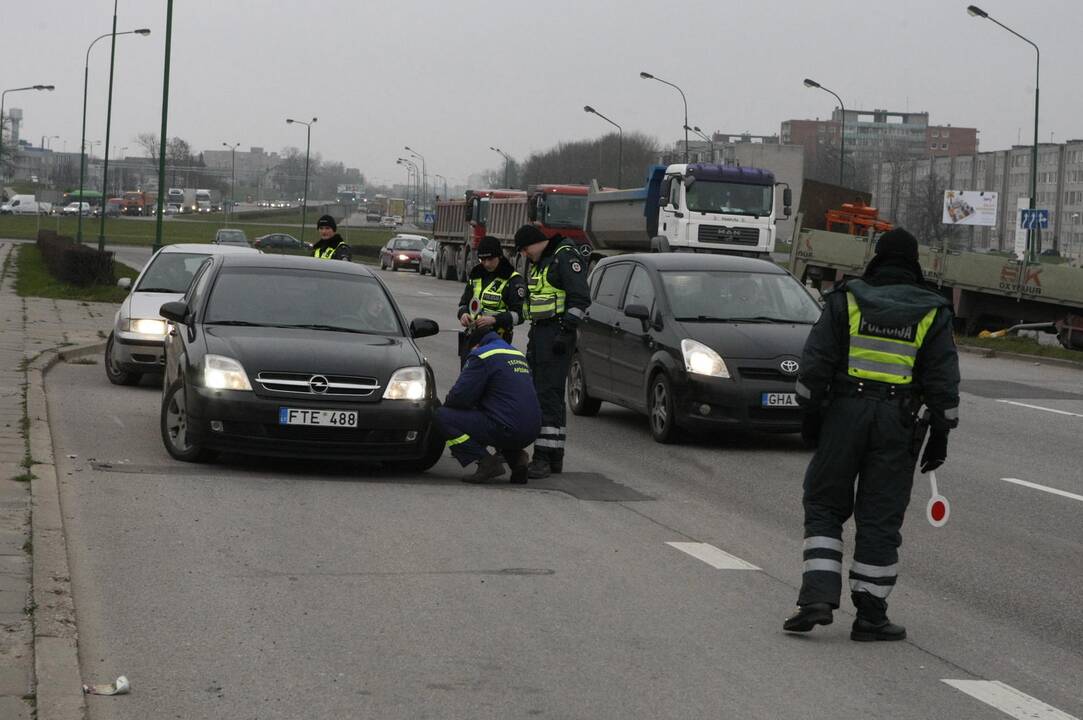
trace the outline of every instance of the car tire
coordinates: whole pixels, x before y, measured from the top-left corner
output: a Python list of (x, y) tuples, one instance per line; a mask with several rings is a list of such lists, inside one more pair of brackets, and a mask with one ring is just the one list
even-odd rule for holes
[(597, 414), (601, 405), (601, 400), (592, 397), (588, 394), (584, 371), (582, 365), (580, 356), (577, 352), (573, 357), (569, 366), (567, 391), (568, 405), (574, 415), (590, 417)]
[(649, 387), (647, 400), (648, 418), (650, 430), (653, 439), (657, 442), (665, 444), (673, 443), (679, 441), (679, 433), (676, 423), (676, 415), (671, 384), (668, 378), (664, 372), (658, 372), (652, 379)]
[(209, 461), (215, 457), (215, 452), (190, 441), (187, 431), (188, 419), (186, 404), (186, 396), (183, 381), (177, 380), (164, 392), (160, 412), (160, 427), (162, 439), (167, 451), (174, 459), (195, 463)]
[(125, 371), (119, 368), (113, 361), (114, 334), (110, 333), (106, 345), (104, 353), (104, 363), (106, 375), (110, 382), (116, 385), (126, 386), (130, 386), (138, 384), (142, 377), (142, 373)]

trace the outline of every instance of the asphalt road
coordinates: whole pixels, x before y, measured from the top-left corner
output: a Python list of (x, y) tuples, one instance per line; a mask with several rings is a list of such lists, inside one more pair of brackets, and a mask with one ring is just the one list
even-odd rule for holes
[[(158, 434), (159, 389), (151, 379), (135, 389), (110, 386), (100, 365), (60, 365), (46, 379), (60, 473), (85, 681), (104, 682), (126, 673), (133, 693), (122, 697), (88, 697), (91, 718), (621, 718), (1003, 718), (995, 703), (1015, 703), (1018, 717), (1083, 717), (1083, 631), (1078, 620), (1083, 550), (1083, 384), (1076, 370), (964, 355), (963, 416), (938, 483), (953, 505), (948, 525), (933, 529), (923, 517), (929, 484), (918, 476), (904, 533), (900, 582), (890, 601), (892, 618), (908, 626), (909, 641), (867, 645), (848, 640), (851, 611), (846, 600), (833, 625), (799, 637), (780, 631), (796, 597), (801, 565), (800, 480), (809, 455), (792, 436), (743, 435), (669, 447), (652, 443), (643, 418), (606, 404), (597, 418), (570, 418), (565, 474), (523, 487), (463, 485), (457, 464), (445, 457), (431, 472), (413, 477), (368, 467), (231, 458), (209, 466), (185, 465), (167, 456)], [(446, 331), (421, 342), (436, 370), (441, 395), (455, 378), (453, 314), (460, 286), (426, 277), (384, 272), (407, 317), (434, 317)], [(741, 566), (719, 569), (700, 558)]]

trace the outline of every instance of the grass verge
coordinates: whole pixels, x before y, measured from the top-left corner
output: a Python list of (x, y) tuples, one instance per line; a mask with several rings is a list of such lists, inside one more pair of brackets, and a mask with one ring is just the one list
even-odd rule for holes
[(1017, 337), (993, 338), (957, 337), (956, 342), (960, 345), (1031, 356), (1053, 358), (1072, 361), (1083, 364), (1083, 351), (1069, 350), (1060, 346), (1050, 346), (1042, 345), (1033, 339)]
[[(64, 283), (51, 276), (45, 266), (38, 248), (33, 245), (22, 245), (17, 250), (16, 270), (17, 274), (15, 285), (17, 294), (24, 297), (29, 296), (90, 302), (104, 302), (121, 303), (127, 295), (127, 291), (114, 285), (77, 286)], [(138, 274), (133, 268), (114, 262), (114, 271), (117, 278), (128, 277), (134, 281)]]

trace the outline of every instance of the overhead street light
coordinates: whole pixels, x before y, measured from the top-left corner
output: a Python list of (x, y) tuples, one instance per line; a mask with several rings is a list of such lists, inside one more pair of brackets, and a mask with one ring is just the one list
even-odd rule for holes
[(591, 106), (587, 105), (582, 109), (587, 113), (596, 115), (612, 125), (618, 129), (618, 170), (617, 187), (623, 187), (622, 180), (623, 156), (623, 134), (621, 126), (599, 112)]
[(443, 180), (444, 199), (447, 200), (448, 189), (446, 177), (439, 174), (434, 174), (434, 177)]
[(222, 145), (230, 149), (231, 155), (231, 176), (230, 197), (229, 214), (231, 220), (232, 218), (235, 201), (235, 154), (236, 148), (242, 143), (231, 144), (223, 141)]
[(707, 142), (709, 146), (712, 164), (714, 161), (714, 157), (713, 142), (711, 138), (702, 132), (699, 126), (693, 126), (691, 127), (685, 126), (686, 131), (690, 130), (698, 135), (699, 137)]
[(490, 150), (497, 152), (504, 158), (505, 162), (504, 187), (508, 189), (509, 183), (509, 172), (510, 156), (502, 150), (494, 146), (490, 146)]
[(307, 122), (297, 120), (289, 118), (285, 119), (287, 124), (300, 124), (306, 126), (306, 149), (305, 172), (302, 207), (302, 215), (301, 236), (300, 240), (304, 243), (304, 237), (307, 212), (307, 197), (309, 172), (311, 125), (317, 122), (319, 118), (313, 117), (311, 121)]
[[(94, 39), (87, 48), (84, 70), (84, 91), (82, 115), (80, 171), (80, 181), (79, 185), (80, 195), (79, 202), (84, 201), (84, 197), (86, 156), (83, 150), (86, 142), (86, 117), (89, 71), (89, 59), (90, 51), (97, 42), (107, 37), (114, 37), (120, 35), (137, 34), (145, 37), (152, 32), (147, 28), (141, 28), (136, 30), (126, 31), (118, 33), (114, 32), (101, 35)], [(82, 243), (82, 212), (78, 217), (77, 236), (76, 241)], [(111, 90), (109, 100), (109, 111), (111, 114)], [(111, 63), (110, 84), (112, 77), (112, 65)], [(102, 214), (104, 220), (104, 210)]]
[[(1039, 86), (1040, 50), (1035, 43), (997, 20), (976, 5), (968, 5), (967, 12), (971, 16), (989, 20), (1019, 38), (1033, 47), (1036, 54), (1034, 100), (1034, 131), (1031, 157), (1030, 196), (1029, 208), (1033, 211), (1036, 207), (1036, 183), (1038, 159), (1039, 109)], [(1038, 253), (1038, 229), (1031, 228), (1027, 230), (1027, 250), (1025, 254), (1028, 258)]]
[(428, 203), (427, 194), (427, 171), (425, 158), (419, 153), (408, 146), (404, 146), (404, 149), (422, 161), (421, 190), (421, 195), (425, 202)]
[(409, 159), (401, 157), (397, 159), (396, 163), (406, 167), (408, 175), (408, 189), (407, 194), (408, 198), (411, 191), (414, 195), (414, 219), (416, 224), (418, 217), (418, 207), (420, 203), (420, 171), (416, 163)]
[(652, 79), (677, 89), (681, 95), (684, 106), (685, 145), (684, 150), (684, 161), (687, 165), (688, 159), (688, 114), (686, 97), (683, 91), (680, 87), (673, 83), (665, 80), (646, 72), (640, 72), (641, 79)]
[(29, 86), (8, 89), (0, 92), (0, 178), (3, 178), (3, 160), (2, 131), (4, 114), (3, 109), (6, 99), (6, 94), (11, 92), (30, 91), (54, 91), (55, 85), (46, 85), (38, 84)]
[(845, 108), (841, 99), (835, 92), (823, 86), (812, 79), (806, 78), (802, 83), (807, 87), (816, 89), (820, 89), (831, 94), (838, 100), (841, 112), (840, 141), (840, 147), (839, 152), (840, 156), (839, 177), (839, 185), (843, 187), (844, 181), (844, 145), (845, 123), (846, 117), (845, 112)]

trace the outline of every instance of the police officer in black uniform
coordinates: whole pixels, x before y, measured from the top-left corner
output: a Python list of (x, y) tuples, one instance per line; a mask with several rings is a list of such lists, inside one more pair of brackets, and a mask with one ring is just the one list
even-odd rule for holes
[(337, 232), (337, 223), (331, 215), (322, 215), (317, 222), (317, 230), (321, 239), (313, 245), (312, 252), (313, 257), (321, 259), (336, 259), (350, 261), (352, 254), (350, 247)]
[(527, 313), (531, 323), (527, 353), (542, 413), (541, 433), (534, 445), (534, 453), (529, 470), (529, 478), (539, 479), (562, 471), (566, 433), (565, 385), (576, 336), (576, 329), (590, 303), (586, 264), (574, 243), (559, 235), (549, 240), (538, 227), (529, 224), (521, 227), (515, 235), (515, 244), (518, 251), (525, 254), (532, 264), (529, 275)]
[(783, 623), (786, 631), (803, 632), (832, 622), (832, 611), (839, 607), (842, 579), (842, 526), (852, 514), (856, 525), (856, 545), (849, 571), (849, 583), (856, 614), (850, 637), (857, 641), (904, 640), (905, 628), (888, 620), (886, 600), (896, 582), (900, 531), (911, 492), (914, 469), (927, 426), (932, 428), (921, 459), (921, 472), (933, 471), (946, 460), (948, 432), (958, 424), (958, 357), (952, 334), (952, 314), (947, 299), (923, 286), (916, 238), (899, 227), (881, 236), (863, 278), (844, 282), (826, 295), (823, 313), (807, 338), (796, 387), (798, 400), (805, 413), (802, 433), (807, 440), (818, 444), (804, 478), (804, 568), (796, 612)]
[[(460, 356), (465, 360), (467, 348), (463, 342), (471, 326), (494, 331), (509, 344), (513, 342), (513, 328), (525, 320), (523, 307), (527, 292), (526, 282), (503, 254), (500, 240), (491, 236), (484, 236), (479, 243), (477, 251), (478, 263), (471, 271), (459, 302), (458, 313), (461, 325), (467, 329), (460, 337)], [(474, 298), (478, 301), (478, 314), (475, 318), (471, 312), (470, 303)]]

